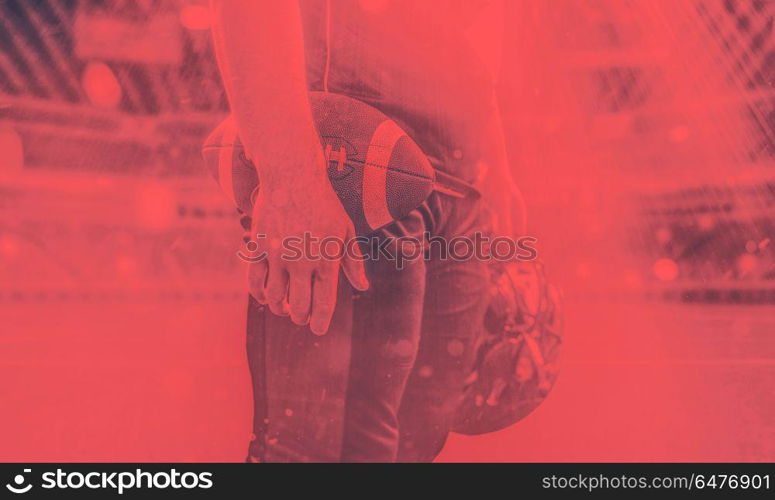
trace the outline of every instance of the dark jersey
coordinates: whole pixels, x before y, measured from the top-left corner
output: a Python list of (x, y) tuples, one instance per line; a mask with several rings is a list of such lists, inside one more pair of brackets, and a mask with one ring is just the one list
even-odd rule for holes
[(470, 181), (478, 177), (477, 164), (486, 140), (482, 133), (492, 113), (494, 83), (491, 72), (478, 55), (466, 34), (467, 24), (487, 2), (479, 0), (401, 0), (388, 2), (380, 0), (300, 0), (304, 26), (308, 81), (311, 89), (342, 93), (359, 99), (379, 109), (392, 118), (418, 143), (436, 167)]

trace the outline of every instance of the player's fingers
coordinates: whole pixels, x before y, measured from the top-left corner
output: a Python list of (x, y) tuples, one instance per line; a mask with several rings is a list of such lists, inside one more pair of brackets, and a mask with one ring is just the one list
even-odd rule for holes
[(312, 305), (312, 309), (310, 317), (310, 328), (313, 333), (317, 335), (322, 335), (327, 332), (336, 304), (338, 277), (338, 266), (336, 262), (321, 267), (316, 270), (313, 276)]
[(361, 291), (366, 291), (369, 287), (369, 283), (366, 274), (364, 264), (364, 259), (359, 245), (355, 239), (355, 234), (353, 226), (351, 225), (346, 237), (346, 243), (344, 255), (341, 262), (342, 268), (345, 275), (353, 287)]
[(285, 268), (279, 259), (270, 260), (268, 275), (265, 290), (266, 301), (272, 313), (283, 316), (288, 316), (288, 308), (286, 298), (288, 287), (288, 274)]
[(305, 269), (290, 270), (288, 297), (290, 316), (292, 321), (298, 325), (306, 325), (309, 319), (312, 295), (312, 274)]
[(265, 289), (268, 267), (266, 259), (255, 262), (251, 262), (248, 266), (248, 284), (250, 293), (257, 302), (264, 305), (267, 303), (265, 292)]

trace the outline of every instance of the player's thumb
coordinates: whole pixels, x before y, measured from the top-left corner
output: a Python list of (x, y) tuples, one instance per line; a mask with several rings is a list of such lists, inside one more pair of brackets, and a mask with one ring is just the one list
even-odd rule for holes
[(369, 283), (366, 275), (364, 263), (365, 259), (361, 251), (359, 244), (355, 239), (355, 235), (354, 230), (351, 225), (346, 237), (344, 255), (341, 263), (343, 272), (354, 288), (365, 292), (369, 287)]

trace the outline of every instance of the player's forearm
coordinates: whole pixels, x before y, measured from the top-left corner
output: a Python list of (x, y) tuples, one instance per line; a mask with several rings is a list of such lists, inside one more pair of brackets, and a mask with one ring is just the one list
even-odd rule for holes
[(262, 184), (309, 174), (319, 174), (320, 163), (311, 160), (320, 154), (320, 144), (310, 111), (305, 74), (303, 36), (298, 2), (283, 0), (211, 0), (213, 16), (213, 32), (217, 56), (232, 111), (236, 119), (243, 142), (256, 163)]

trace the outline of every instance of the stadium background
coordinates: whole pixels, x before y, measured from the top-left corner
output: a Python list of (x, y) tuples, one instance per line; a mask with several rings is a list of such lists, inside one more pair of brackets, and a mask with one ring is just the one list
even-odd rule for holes
[[(773, 249), (775, 202), (775, 45), (772, 34), (775, 5), (764, 0), (534, 0), (505, 2), (499, 91), (514, 173), (528, 201), (530, 234), (537, 236), (552, 277), (566, 291), (567, 333), (561, 378), (547, 402), (519, 425), (484, 437), (452, 436), (440, 460), (775, 460), (775, 264)], [(22, 461), (98, 460), (113, 461), (241, 461), (250, 432), (250, 391), (243, 350), (244, 272), (235, 256), (241, 238), (232, 209), (204, 173), (199, 155), (201, 140), (228, 110), (211, 50), (205, 2), (190, 0), (0, 0), (0, 402), (0, 459)]]

